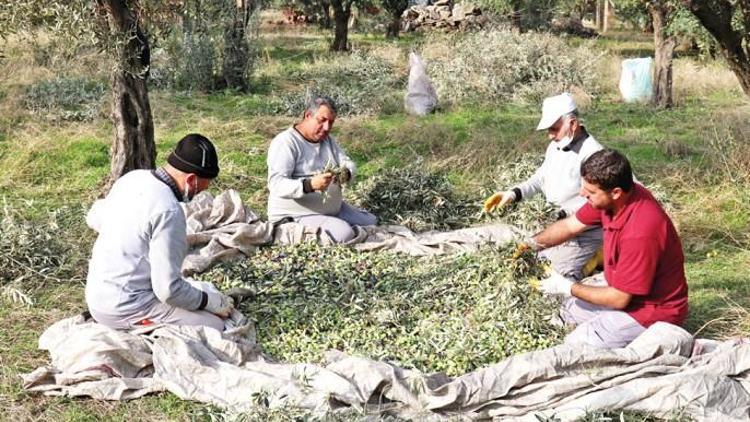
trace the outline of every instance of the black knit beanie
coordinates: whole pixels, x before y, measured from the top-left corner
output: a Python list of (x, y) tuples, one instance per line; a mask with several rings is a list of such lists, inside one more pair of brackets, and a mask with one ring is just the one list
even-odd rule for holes
[(216, 151), (210, 140), (199, 134), (188, 134), (179, 141), (176, 146), (174, 151), (167, 157), (167, 162), (173, 167), (186, 173), (193, 173), (202, 178), (212, 179), (216, 177), (219, 173), (218, 159)]

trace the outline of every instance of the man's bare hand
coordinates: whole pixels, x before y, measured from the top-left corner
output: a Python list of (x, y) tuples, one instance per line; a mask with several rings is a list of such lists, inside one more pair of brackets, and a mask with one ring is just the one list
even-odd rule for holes
[(310, 180), (310, 184), (314, 191), (321, 191), (325, 190), (329, 186), (333, 179), (334, 175), (328, 172), (317, 175), (313, 176)]

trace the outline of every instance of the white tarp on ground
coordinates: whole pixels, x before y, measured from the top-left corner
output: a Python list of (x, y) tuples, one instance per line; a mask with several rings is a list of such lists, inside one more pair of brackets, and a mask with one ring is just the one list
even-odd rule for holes
[[(183, 272), (187, 275), (203, 272), (215, 262), (243, 255), (251, 255), (259, 246), (273, 244), (286, 245), (313, 242), (329, 245), (334, 243), (325, 232), (308, 228), (296, 223), (287, 223), (275, 227), (270, 223), (262, 220), (250, 209), (243, 204), (238, 191), (228, 190), (214, 197), (206, 191), (199, 194), (184, 208), (187, 221), (188, 243), (191, 249), (183, 264)], [(420, 256), (472, 251), (487, 243), (503, 244), (522, 237), (522, 233), (513, 227), (505, 224), (497, 224), (445, 232), (427, 232), (417, 234), (402, 226), (379, 226), (355, 227), (356, 237), (346, 244), (360, 251), (388, 250)]]
[(563, 421), (574, 420), (589, 411), (639, 410), (661, 415), (687, 415), (698, 421), (750, 421), (750, 343), (746, 339), (721, 342), (694, 339), (681, 328), (657, 322), (626, 348), (610, 350), (564, 345), (514, 356), (493, 365), (453, 379), (441, 374), (425, 375), (382, 362), (331, 351), (324, 366), (305, 364), (282, 364), (265, 361), (259, 351), (251, 324), (222, 333), (207, 327), (158, 326), (147, 332), (116, 331), (76, 316), (59, 322), (47, 329), (40, 338), (39, 347), (50, 352), (52, 364), (23, 376), (25, 389), (54, 395), (85, 396), (110, 400), (132, 399), (154, 391), (170, 391), (184, 399), (210, 403), (232, 411), (249, 410), (262, 394), (269, 407), (294, 406), (320, 413), (350, 407), (372, 414), (386, 412), (404, 417), (439, 420), (456, 416), (467, 419), (494, 418), (515, 421), (538, 421), (537, 416), (555, 416)]

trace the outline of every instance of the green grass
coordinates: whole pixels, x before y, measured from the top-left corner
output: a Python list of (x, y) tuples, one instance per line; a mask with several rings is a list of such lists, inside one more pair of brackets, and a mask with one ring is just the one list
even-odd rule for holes
[[(746, 279), (750, 265), (750, 186), (729, 180), (729, 173), (741, 171), (720, 166), (721, 154), (737, 156), (743, 149), (721, 151), (711, 147), (708, 141), (727, 127), (739, 133), (749, 133), (746, 118), (735, 118), (738, 111), (747, 110), (747, 99), (733, 86), (697, 92), (688, 86), (674, 110), (655, 110), (647, 105), (623, 104), (616, 99), (616, 87), (610, 87), (582, 111), (587, 128), (603, 144), (621, 149), (631, 160), (639, 180), (659, 184), (666, 193), (686, 251), (691, 311), (686, 329), (708, 336), (726, 336), (739, 326), (729, 308), (740, 306), (750, 309), (750, 291)], [(399, 167), (421, 160), (425, 166), (444, 172), (463, 195), (481, 200), (481, 191), (495, 188), (494, 173), (525, 154), (541, 155), (547, 144), (544, 134), (533, 131), (539, 116), (539, 106), (504, 104), (449, 106), (421, 119), (393, 110), (374, 115), (339, 118), (334, 133), (359, 166), (359, 178), (368, 178), (388, 168)], [(299, 87), (298, 72), (314, 61), (336, 57), (326, 51), (329, 35), (317, 30), (265, 31), (252, 94), (219, 93), (190, 95), (162, 90), (152, 92), (151, 101), (156, 127), (157, 163), (162, 164), (175, 142), (188, 132), (201, 132), (215, 141), (220, 154), (221, 175), (213, 187), (214, 193), (227, 188), (238, 189), (249, 206), (262, 215), (265, 211), (266, 149), (273, 136), (293, 123), (296, 118), (268, 115), (266, 105), (278, 95)], [(109, 170), (109, 147), (113, 130), (110, 123), (102, 118), (86, 123), (54, 123), (30, 114), (18, 105), (18, 94), (28, 79), (0, 78), (0, 196), (25, 219), (44, 218), (48, 211), (67, 205), (87, 205), (100, 194), (100, 187)], [(46, 398), (22, 391), (18, 375), (48, 362), (46, 354), (35, 349), (38, 336), (51, 323), (84, 310), (82, 281), (55, 283), (31, 277), (20, 287), (37, 300), (35, 306), (25, 307), (0, 298), (0, 406), (8, 410), (0, 419), (80, 420), (177, 420), (206, 419), (205, 406), (184, 402), (167, 393), (124, 403), (102, 403), (84, 399)], [(624, 56), (641, 55), (651, 50), (652, 39), (641, 35), (617, 32), (596, 40), (596, 47)], [(353, 35), (355, 48), (393, 47), (405, 50), (425, 40), (419, 35), (408, 35), (394, 42), (379, 35)], [(81, 271), (85, 271), (85, 262), (94, 233), (79, 224), (71, 228), (71, 249), (77, 249)], [(10, 58), (27, 54), (23, 49), (11, 48), (4, 51)], [(709, 70), (723, 67), (719, 64), (705, 64)]]

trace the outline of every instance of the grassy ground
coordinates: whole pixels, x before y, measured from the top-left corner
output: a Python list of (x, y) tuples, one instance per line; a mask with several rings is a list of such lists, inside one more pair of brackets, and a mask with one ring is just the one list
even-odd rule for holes
[[(587, 127), (603, 144), (623, 150), (633, 163), (638, 177), (649, 184), (657, 184), (668, 200), (671, 214), (681, 233), (686, 252), (691, 311), (686, 329), (707, 336), (747, 335), (750, 288), (745, 276), (750, 270), (750, 213), (748, 115), (750, 108), (732, 76), (721, 63), (701, 63), (685, 57), (676, 62), (675, 89), (678, 105), (674, 110), (657, 111), (645, 105), (620, 104), (615, 93), (618, 57), (648, 53), (649, 45), (643, 37), (618, 33), (598, 41), (595, 48), (609, 51), (598, 71), (607, 88), (583, 109)], [(93, 77), (103, 78), (106, 68), (84, 64), (39, 64), (31, 51), (10, 43), (0, 64), (0, 191), (4, 208), (25, 219), (42, 219), (51, 211), (67, 205), (84, 209), (100, 194), (99, 188), (108, 171), (111, 128), (105, 113), (90, 122), (55, 122), (27, 111), (22, 104), (25, 86), (64, 73), (87, 73), (83, 69), (97, 69)], [(461, 191), (481, 204), (481, 191), (497, 188), (491, 175), (524, 153), (542, 154), (546, 143), (534, 130), (539, 106), (508, 103), (500, 105), (456, 105), (421, 120), (390, 109), (380, 114), (339, 118), (334, 132), (358, 163), (365, 178), (384, 169), (422, 160), (432, 169), (444, 171)], [(264, 28), (253, 95), (181, 93), (154, 91), (151, 96), (160, 164), (175, 141), (189, 131), (204, 133), (216, 142), (221, 156), (222, 175), (213, 189), (237, 188), (250, 206), (262, 213), (265, 208), (265, 153), (270, 138), (293, 122), (292, 118), (264, 113), (263, 105), (301, 83), (290, 70), (303, 69), (313, 61), (331, 58), (325, 50), (328, 35), (312, 30)], [(83, 279), (93, 233), (83, 227), (82, 218), (65, 229), (76, 234), (68, 239), (72, 264), (66, 280), (56, 281), (31, 274), (20, 283), (1, 282), (22, 290), (34, 299), (32, 307), (3, 298), (0, 308), (0, 408), (5, 409), (0, 420), (199, 420), (208, 418), (212, 410), (162, 394), (127, 403), (104, 403), (81, 399), (45, 398), (23, 392), (18, 375), (47, 363), (47, 355), (35, 349), (38, 336), (50, 323), (83, 311)], [(411, 36), (394, 43), (372, 35), (354, 35), (353, 44), (360, 48), (378, 48), (403, 57), (411, 44), (423, 41)]]

